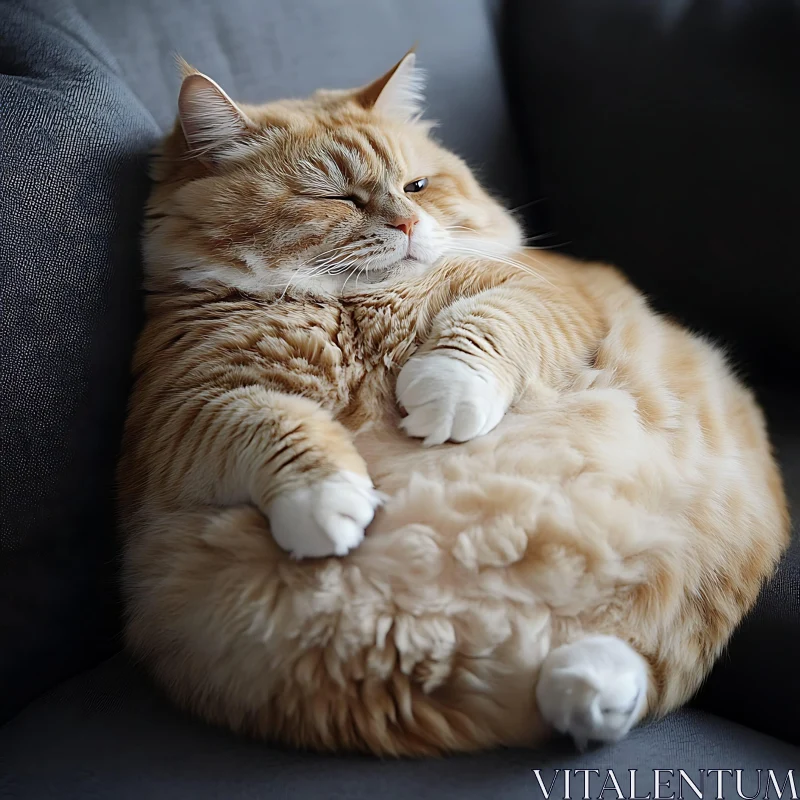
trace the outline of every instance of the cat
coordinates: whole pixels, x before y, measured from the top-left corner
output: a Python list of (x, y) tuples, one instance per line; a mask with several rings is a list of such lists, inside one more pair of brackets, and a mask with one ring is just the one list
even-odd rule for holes
[(128, 647), (181, 707), (233, 730), (306, 748), (412, 756), (537, 743), (556, 733), (570, 735), (578, 745), (618, 740), (645, 716), (657, 717), (685, 703), (697, 689), (788, 544), (788, 518), (783, 489), (759, 407), (715, 347), (656, 313), (615, 268), (524, 247), (520, 224), (477, 181), (464, 162), (438, 144), (421, 113), (421, 76), (413, 52), (367, 87), (256, 106), (237, 105), (213, 80), (185, 65), (176, 124), (155, 157), (143, 238), (147, 319), (134, 356), (135, 378), (119, 469)]

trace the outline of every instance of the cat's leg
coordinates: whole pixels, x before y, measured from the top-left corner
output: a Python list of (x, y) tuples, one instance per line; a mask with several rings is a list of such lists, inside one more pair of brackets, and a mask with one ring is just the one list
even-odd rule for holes
[(374, 488), (363, 459), (356, 450), (349, 432), (324, 409), (306, 398), (285, 395), (273, 396), (270, 410), (274, 420), (266, 432), (274, 470), (269, 478), (264, 474), (267, 491), (258, 501), (269, 521), (272, 535), (277, 544), (296, 558), (342, 556), (360, 544), (380, 502), (380, 495)]
[(498, 424), (513, 401), (532, 385), (538, 384), (553, 388), (567, 384), (577, 369), (582, 368), (597, 341), (599, 326), (588, 311), (584, 316), (593, 322), (586, 322), (567, 298), (560, 294), (546, 302), (535, 287), (524, 285), (505, 285), (460, 299), (445, 308), (435, 317), (427, 340), (405, 364), (398, 377), (396, 388), (397, 403), (408, 413), (400, 425), (409, 436), (423, 439), (425, 445), (436, 445), (448, 441), (463, 442), (488, 433)]
[(259, 508), (268, 519), (275, 543), (296, 558), (344, 555), (360, 543), (381, 499), (372, 484), (364, 461), (356, 449), (349, 432), (322, 406), (310, 399), (253, 386), (240, 387), (206, 401), (202, 392), (182, 401), (167, 425), (154, 458), (160, 478), (153, 491), (161, 494), (166, 505), (192, 507), (202, 504), (228, 506), (249, 503)]
[(559, 732), (571, 736), (579, 748), (583, 749), (589, 741), (609, 742), (621, 739), (642, 717), (646, 709), (649, 669), (647, 663), (630, 645), (613, 636), (593, 635), (572, 643), (555, 648), (544, 660), (535, 690), (539, 710), (545, 720)]
[(464, 442), (489, 433), (501, 420), (514, 398), (517, 380), (508, 352), (507, 342), (497, 331), (497, 327), (506, 327), (492, 314), (493, 306), (499, 305), (499, 299), (491, 289), (475, 297), (462, 298), (441, 311), (435, 319), (428, 340), (406, 363), (399, 374), (396, 385), (396, 400), (406, 414), (400, 425), (409, 436), (422, 439), (425, 446), (439, 445), (447, 441)]

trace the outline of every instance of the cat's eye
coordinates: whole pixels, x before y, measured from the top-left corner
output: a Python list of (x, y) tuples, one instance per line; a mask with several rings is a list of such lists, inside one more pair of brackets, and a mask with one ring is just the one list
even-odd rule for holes
[(415, 193), (423, 191), (427, 187), (429, 182), (427, 178), (421, 178), (404, 185), (404, 192), (409, 193)]
[(326, 200), (334, 200), (348, 202), (354, 205), (358, 208), (363, 208), (366, 204), (365, 200), (361, 197), (356, 195), (342, 195), (340, 196), (329, 196), (322, 198)]

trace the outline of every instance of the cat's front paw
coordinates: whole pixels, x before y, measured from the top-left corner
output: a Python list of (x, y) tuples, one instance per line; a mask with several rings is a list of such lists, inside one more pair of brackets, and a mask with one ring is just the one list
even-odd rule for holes
[(397, 379), (396, 394), (398, 403), (408, 414), (399, 424), (409, 436), (423, 439), (426, 446), (438, 445), (447, 441), (464, 442), (488, 433), (500, 422), (510, 403), (510, 397), (498, 380), (488, 369), (471, 366), (462, 361), (439, 352), (413, 357), (405, 364)]
[(273, 537), (278, 545), (296, 559), (313, 557), (342, 556), (360, 544), (381, 500), (381, 496), (367, 477), (346, 471), (341, 471), (330, 477), (305, 487), (281, 494), (266, 509)]

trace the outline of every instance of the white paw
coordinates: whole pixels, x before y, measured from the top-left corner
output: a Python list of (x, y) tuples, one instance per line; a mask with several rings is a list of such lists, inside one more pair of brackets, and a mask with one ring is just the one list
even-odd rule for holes
[(504, 391), (496, 377), (487, 369), (473, 367), (458, 359), (442, 354), (434, 353), (411, 358), (402, 369), (397, 379), (396, 394), (398, 403), (408, 414), (399, 424), (409, 436), (423, 439), (426, 446), (438, 445), (447, 441), (464, 442), (488, 433), (500, 422), (510, 403), (510, 393)]
[(557, 648), (550, 653), (543, 663), (536, 689), (538, 707), (544, 719), (558, 731), (571, 736), (580, 749), (584, 749), (589, 741), (609, 742), (621, 739), (641, 717), (646, 701), (648, 670), (645, 660), (623, 641), (614, 637), (597, 635)]
[(362, 542), (366, 528), (372, 520), (376, 509), (381, 504), (381, 496), (368, 478), (348, 471), (341, 471), (333, 476), (306, 487), (279, 495), (267, 509), (272, 535), (278, 545), (296, 559), (311, 557), (343, 556)]

